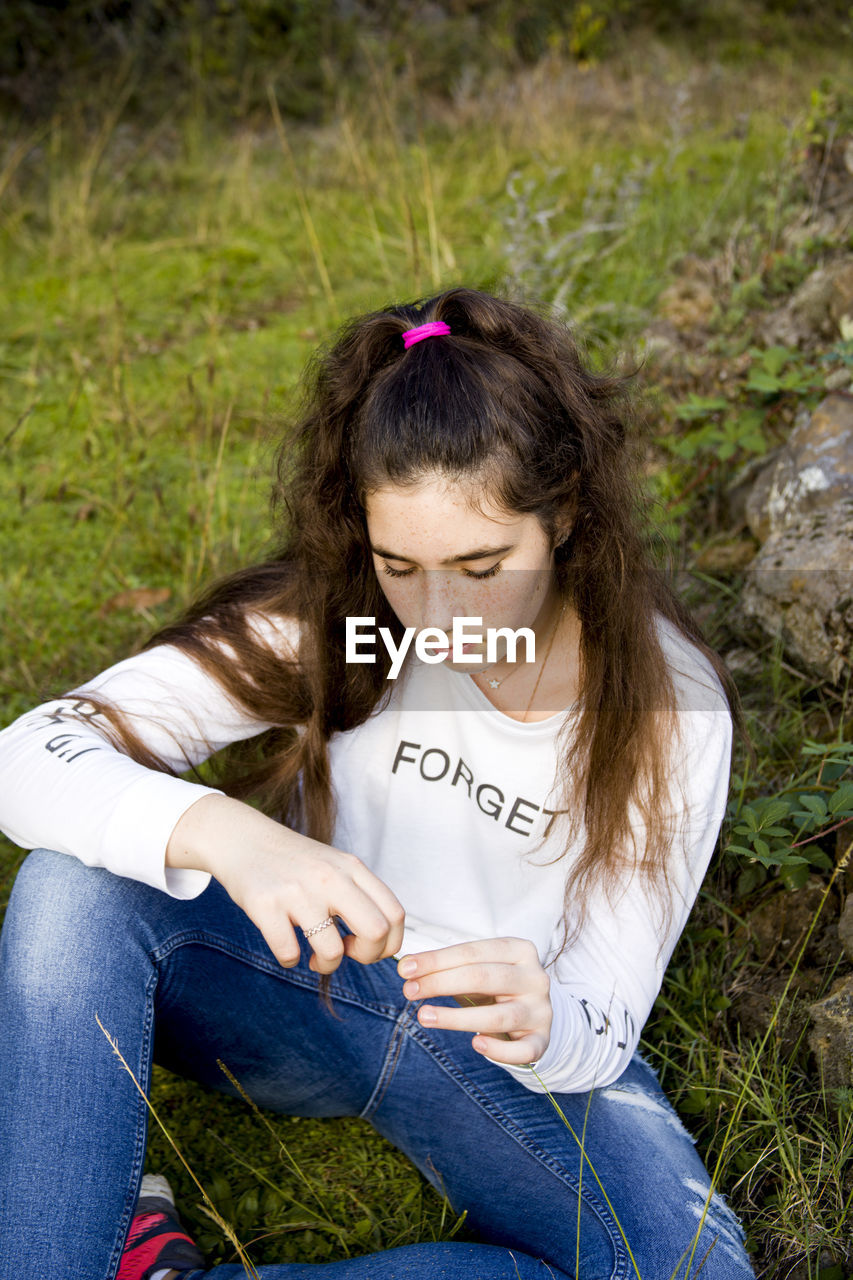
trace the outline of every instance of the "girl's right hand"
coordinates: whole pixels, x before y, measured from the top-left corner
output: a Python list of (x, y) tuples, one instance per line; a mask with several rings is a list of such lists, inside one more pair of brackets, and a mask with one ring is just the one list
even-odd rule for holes
[(397, 954), (403, 942), (404, 910), (392, 891), (356, 857), (290, 830), (242, 802), (224, 796), (205, 794), (181, 816), (171, 835), (166, 854), (166, 866), (197, 869), (211, 873), (258, 927), (279, 962), (288, 968), (298, 963), (301, 947), (295, 929), (307, 931), (331, 916), (339, 916), (352, 932), (344, 938), (333, 925), (312, 935), (310, 968), (319, 973), (333, 973), (345, 954), (365, 965)]

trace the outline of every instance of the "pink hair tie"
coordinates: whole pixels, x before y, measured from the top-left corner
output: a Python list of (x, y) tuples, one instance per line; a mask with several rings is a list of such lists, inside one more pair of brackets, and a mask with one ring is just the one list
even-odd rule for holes
[(450, 327), (444, 321), (433, 321), (411, 328), (403, 333), (404, 348), (407, 349), (414, 344), (430, 337), (445, 336), (451, 333)]

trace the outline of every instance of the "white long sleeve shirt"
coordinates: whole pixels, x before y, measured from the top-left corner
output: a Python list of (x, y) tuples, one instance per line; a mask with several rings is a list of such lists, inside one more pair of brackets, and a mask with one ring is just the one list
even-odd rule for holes
[[(466, 674), (408, 657), (387, 706), (350, 731), (333, 734), (328, 746), (337, 813), (332, 845), (356, 855), (393, 890), (407, 911), (403, 954), (475, 939), (508, 936), (530, 939), (550, 975), (553, 1021), (550, 1045), (532, 1073), (528, 1068), (505, 1067), (530, 1089), (569, 1092), (607, 1085), (619, 1076), (631, 1057), (713, 852), (727, 797), (731, 732), (729, 709), (715, 675), (704, 657), (669, 624), (660, 622), (660, 633), (676, 689), (679, 733), (670, 753), (675, 837), (669, 865), (672, 905), (668, 923), (638, 876), (627, 874), (614, 892), (596, 891), (588, 902), (584, 930), (560, 955), (565, 880), (577, 844), (561, 859), (567, 832), (560, 818), (542, 843), (549, 809), (559, 808), (557, 735), (572, 709), (538, 722), (520, 723), (497, 710)], [(30, 710), (0, 734), (0, 829), (24, 848), (49, 847), (187, 899), (207, 888), (207, 873), (165, 867), (165, 848), (181, 814), (212, 788), (145, 768), (111, 746), (84, 696), (90, 690), (120, 707), (141, 739), (175, 771), (183, 771), (230, 743), (256, 735), (270, 726), (252, 719), (195, 660), (165, 644), (113, 665), (75, 693)], [(263, 632), (284, 654), (293, 655), (299, 638), (295, 625), (269, 626)], [(635, 815), (640, 850), (644, 836)]]

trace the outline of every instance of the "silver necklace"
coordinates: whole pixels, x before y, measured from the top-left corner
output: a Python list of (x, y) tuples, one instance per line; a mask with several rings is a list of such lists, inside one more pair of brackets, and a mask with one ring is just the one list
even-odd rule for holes
[[(550, 650), (556, 633), (565, 611), (565, 602), (562, 603), (556, 622), (550, 636), (545, 658), (537, 680), (537, 686), (543, 670), (550, 654)], [(500, 679), (493, 677), (486, 680), (489, 687), (496, 690), (512, 676), (519, 668), (520, 663), (515, 666)], [(486, 668), (487, 671), (493, 668)], [(478, 674), (484, 674), (484, 671)]]

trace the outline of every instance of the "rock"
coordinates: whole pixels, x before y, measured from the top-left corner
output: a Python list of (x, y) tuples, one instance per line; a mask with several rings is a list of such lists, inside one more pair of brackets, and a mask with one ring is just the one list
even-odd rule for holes
[[(795, 891), (780, 888), (751, 911), (738, 929), (739, 936), (745, 936), (753, 945), (757, 958), (763, 963), (768, 963), (781, 951), (786, 963), (790, 962), (801, 945), (823, 903), (825, 895), (825, 884), (818, 876), (811, 876), (805, 885)], [(816, 928), (813, 934), (815, 938), (819, 932)]]
[(825, 1086), (846, 1088), (853, 1085), (853, 975), (847, 975), (836, 980), (827, 996), (811, 1005), (810, 1011), (813, 1023), (809, 1036), (809, 1044), (819, 1063), (822, 1080)]
[(771, 464), (758, 473), (745, 505), (746, 518), (752, 532), (762, 542), (771, 534), (798, 524), (802, 515), (810, 511), (831, 510), (837, 502), (853, 495), (853, 398), (843, 393), (833, 393), (824, 398), (812, 414), (799, 415), (787, 443), (775, 456)]
[(770, 314), (760, 326), (762, 337), (768, 345), (780, 345), (793, 348), (812, 345), (821, 340), (833, 340), (838, 338), (843, 320), (853, 318), (853, 259), (846, 257), (813, 272), (800, 286), (783, 308)]
[(765, 473), (769, 475), (770, 464), (775, 461), (781, 451), (780, 446), (763, 455), (751, 458), (739, 468), (727, 485), (726, 490), (726, 500), (729, 517), (729, 524), (739, 529), (747, 521), (746, 504), (755, 487), (758, 477)]
[(765, 667), (764, 661), (756, 651), (750, 648), (738, 646), (724, 651), (723, 656), (728, 671), (735, 676), (739, 675), (747, 678), (756, 679), (764, 673)]
[(846, 368), (837, 368), (827, 375), (824, 381), (824, 386), (827, 391), (843, 391), (850, 392), (853, 388), (853, 381), (850, 370)]
[(745, 978), (741, 975), (731, 991), (733, 1013), (745, 1036), (751, 1039), (760, 1039), (773, 1026), (772, 1035), (774, 1041), (785, 1057), (795, 1052), (809, 1021), (811, 1005), (821, 990), (824, 979), (821, 971), (809, 969), (796, 972), (790, 979), (784, 973), (764, 970)]
[(845, 953), (848, 959), (853, 961), (853, 895), (849, 895), (846, 900), (845, 905), (838, 922), (838, 934)]
[(694, 563), (697, 569), (707, 572), (719, 573), (740, 571), (753, 561), (757, 553), (757, 546), (752, 539), (729, 537), (705, 547), (697, 556)]
[(747, 570), (742, 602), (745, 614), (757, 620), (771, 637), (779, 636), (796, 661), (821, 677), (836, 683), (849, 666), (853, 631), (853, 398), (836, 392), (825, 398), (811, 416), (798, 421), (787, 444), (756, 480), (745, 504), (747, 523), (763, 546)]
[(853, 510), (849, 510), (845, 520), (835, 519), (835, 529), (828, 531), (823, 513), (807, 516), (798, 532), (790, 529), (770, 537), (749, 567), (741, 601), (744, 614), (756, 620), (770, 637), (779, 637), (795, 662), (829, 683), (837, 683), (850, 668), (853, 639), (853, 571), (850, 567), (853, 542)]
[(824, 209), (809, 210), (802, 213), (797, 220), (786, 225), (781, 231), (780, 242), (784, 251), (796, 254), (812, 252), (816, 243), (824, 243), (843, 242), (846, 229), (851, 221), (849, 212), (840, 214)]

